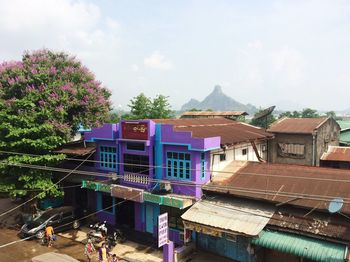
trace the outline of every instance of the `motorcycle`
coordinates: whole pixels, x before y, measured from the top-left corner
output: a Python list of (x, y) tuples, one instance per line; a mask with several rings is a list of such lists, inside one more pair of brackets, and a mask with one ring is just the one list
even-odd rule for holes
[(122, 243), (126, 241), (126, 239), (123, 234), (119, 229), (116, 229), (108, 230), (106, 223), (106, 221), (102, 222), (102, 223), (98, 222), (93, 225), (90, 225), (91, 230), (88, 232), (87, 237), (95, 244), (105, 241), (106, 245), (110, 247), (111, 248), (115, 247), (118, 243)]
[(98, 222), (93, 225), (90, 225), (91, 230), (87, 233), (87, 237), (95, 244), (100, 242), (106, 240), (107, 234), (108, 229), (107, 231), (106, 221), (102, 222)]

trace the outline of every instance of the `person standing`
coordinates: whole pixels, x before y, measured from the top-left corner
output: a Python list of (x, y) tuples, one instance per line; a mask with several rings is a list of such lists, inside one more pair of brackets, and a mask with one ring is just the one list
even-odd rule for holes
[(46, 228), (45, 229), (45, 237), (47, 238), (47, 242), (49, 248), (50, 246), (51, 248), (53, 239), (54, 231), (54, 230), (51, 224), (47, 224)]
[(88, 262), (91, 262), (93, 254), (96, 250), (91, 240), (92, 239), (88, 239), (87, 244), (85, 246), (84, 252), (87, 257)]
[(107, 248), (105, 243), (103, 243), (101, 248), (99, 250), (99, 261), (102, 262), (108, 262), (110, 256), (109, 249)]

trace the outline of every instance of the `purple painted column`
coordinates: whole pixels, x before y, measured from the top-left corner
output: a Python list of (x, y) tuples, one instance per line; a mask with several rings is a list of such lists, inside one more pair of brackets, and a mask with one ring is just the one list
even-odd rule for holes
[(168, 243), (163, 246), (163, 262), (174, 262), (174, 242), (170, 241), (168, 241)]

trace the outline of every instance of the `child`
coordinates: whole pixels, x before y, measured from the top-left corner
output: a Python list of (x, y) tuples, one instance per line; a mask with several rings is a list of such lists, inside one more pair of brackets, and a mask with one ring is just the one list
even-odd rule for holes
[(113, 253), (111, 262), (118, 262), (118, 259), (115, 253), (114, 255)]
[(95, 249), (93, 244), (91, 240), (92, 239), (88, 239), (86, 246), (85, 244), (85, 248), (84, 252), (87, 257), (88, 261), (89, 262), (92, 260), (93, 252), (95, 252)]

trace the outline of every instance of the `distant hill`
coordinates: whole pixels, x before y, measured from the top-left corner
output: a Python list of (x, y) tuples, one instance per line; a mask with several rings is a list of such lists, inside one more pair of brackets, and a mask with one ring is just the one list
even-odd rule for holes
[(183, 105), (181, 109), (182, 111), (186, 111), (190, 110), (194, 108), (198, 109), (203, 110), (211, 109), (215, 111), (245, 111), (250, 114), (253, 114), (259, 110), (253, 105), (249, 104), (245, 105), (237, 101), (223, 93), (220, 85), (216, 85), (211, 93), (201, 102), (195, 99), (192, 99), (188, 102)]

